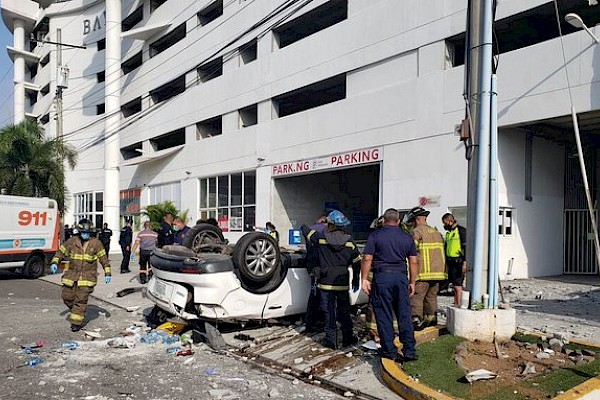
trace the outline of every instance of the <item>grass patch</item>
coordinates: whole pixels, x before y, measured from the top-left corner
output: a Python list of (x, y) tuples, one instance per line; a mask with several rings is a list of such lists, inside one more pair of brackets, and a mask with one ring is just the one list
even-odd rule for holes
[(587, 380), (600, 374), (600, 359), (596, 358), (595, 360), (583, 365), (560, 369), (551, 373), (537, 376), (530, 380), (522, 382), (527, 387), (533, 387), (533, 383), (538, 383), (537, 390), (543, 391), (547, 395), (555, 396), (558, 391), (566, 391), (586, 381)]
[(454, 396), (467, 397), (469, 393), (469, 385), (458, 381), (466, 375), (463, 370), (456, 365), (453, 356), (455, 347), (466, 339), (450, 335), (444, 335), (433, 341), (421, 345), (417, 347), (418, 360), (403, 365), (404, 371), (410, 375), (421, 380), (425, 384), (431, 388), (437, 390), (441, 390)]

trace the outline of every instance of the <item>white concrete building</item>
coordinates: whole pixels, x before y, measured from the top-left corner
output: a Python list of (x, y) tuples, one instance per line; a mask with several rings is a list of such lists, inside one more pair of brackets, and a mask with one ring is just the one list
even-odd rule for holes
[[(352, 219), (352, 230), (357, 239), (365, 239), (370, 221), (389, 207), (409, 209), (422, 202), (431, 211), (430, 224), (441, 228), (441, 216), (451, 210), (466, 224), (467, 180), (466, 151), (453, 129), (464, 117), (464, 44), (467, 0), (123, 0), (120, 143), (121, 214), (134, 214), (147, 205), (170, 199), (181, 210), (189, 210), (190, 221), (215, 216), (233, 242), (253, 226), (273, 221), (287, 244), (289, 228), (312, 222), (319, 213), (337, 207)], [(559, 36), (552, 0), (509, 0), (498, 3), (495, 27), (498, 42), (500, 211), (500, 274), (505, 279), (597, 271), (591, 238), (570, 120), (569, 85), (579, 116), (594, 199), (598, 198), (598, 135), (600, 131), (600, 49), (585, 31), (569, 26), (561, 16), (576, 11), (596, 35), (600, 35), (600, 8), (581, 0), (558, 0), (563, 38)], [(29, 42), (30, 33), (54, 42), (58, 28), (65, 43), (88, 46), (85, 50), (62, 48), (62, 60), (70, 69), (69, 87), (64, 92), (64, 138), (80, 151), (79, 167), (67, 177), (73, 198), (66, 223), (88, 214), (98, 224), (103, 220), (104, 160), (104, 91), (105, 2), (97, 0), (75, 0), (41, 4), (28, 0), (0, 0), (5, 23), (15, 34), (15, 45), (7, 50), (15, 60), (15, 121), (24, 116), (39, 119), (50, 136), (55, 134), (56, 45)]]

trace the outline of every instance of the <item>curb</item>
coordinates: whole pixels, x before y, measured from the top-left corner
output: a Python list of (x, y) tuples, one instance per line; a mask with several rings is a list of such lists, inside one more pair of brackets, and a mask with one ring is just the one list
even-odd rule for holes
[[(437, 391), (416, 381), (404, 372), (395, 361), (382, 358), (380, 366), (382, 378), (388, 388), (406, 400), (455, 400), (455, 398), (446, 394)], [(600, 376), (596, 376), (591, 378), (561, 394), (552, 398), (555, 400), (589, 400), (600, 399)], [(429, 327), (424, 330), (419, 332), (415, 332), (415, 338), (418, 345), (435, 339), (445, 330), (446, 326), (438, 326), (436, 327)], [(580, 340), (570, 340), (570, 343), (582, 345), (600, 350), (600, 346)], [(517, 330), (519, 332), (542, 337), (534, 333)]]

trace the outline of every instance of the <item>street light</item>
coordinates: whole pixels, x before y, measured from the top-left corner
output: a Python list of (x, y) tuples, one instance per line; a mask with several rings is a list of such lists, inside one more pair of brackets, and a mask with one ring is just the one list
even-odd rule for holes
[(595, 35), (585, 24), (582, 19), (578, 14), (574, 13), (570, 13), (565, 16), (565, 21), (572, 25), (574, 27), (579, 29), (583, 29), (592, 37), (596, 44), (600, 43), (600, 41)]

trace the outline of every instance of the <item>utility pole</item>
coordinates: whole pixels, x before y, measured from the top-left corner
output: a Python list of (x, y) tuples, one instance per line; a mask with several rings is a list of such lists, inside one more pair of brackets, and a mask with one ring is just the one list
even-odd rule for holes
[(63, 125), (62, 121), (63, 115), (63, 89), (66, 87), (67, 81), (61, 82), (62, 72), (62, 40), (61, 29), (57, 28), (56, 34), (57, 38), (57, 57), (56, 94), (56, 139), (62, 139), (63, 133)]

